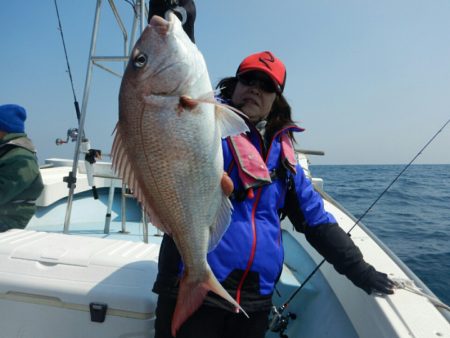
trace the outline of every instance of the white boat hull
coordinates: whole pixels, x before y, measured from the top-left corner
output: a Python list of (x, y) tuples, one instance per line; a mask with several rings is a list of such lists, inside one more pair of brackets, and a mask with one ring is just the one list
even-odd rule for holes
[[(133, 199), (126, 199), (127, 208), (121, 209), (120, 189), (116, 189), (111, 208), (111, 222), (106, 232), (105, 219), (110, 178), (96, 183), (101, 198), (94, 200), (87, 187), (77, 192), (72, 209), (72, 222), (68, 235), (62, 234), (66, 197), (41, 206), (26, 230), (13, 230), (0, 235), (0, 312), (8, 314), (0, 317), (0, 326), (7, 337), (82, 337), (90, 336), (110, 338), (117, 337), (153, 337), (154, 310), (157, 297), (151, 290), (157, 271), (157, 257), (161, 237), (150, 224), (148, 244), (141, 242), (147, 238), (140, 220), (142, 213)], [(423, 295), (397, 288), (394, 295), (385, 296), (368, 295), (325, 263), (289, 304), (283, 315), (294, 313), (297, 319), (290, 319), (284, 334), (290, 337), (377, 337), (450, 337), (449, 318), (428, 299), (433, 296), (426, 287), (400, 260), (363, 226), (356, 226), (351, 233), (352, 238), (360, 248), (366, 260), (379, 270), (388, 273), (391, 278), (406, 281), (423, 289)], [(283, 222), (283, 243), (285, 250), (285, 265), (272, 300), (277, 307), (283, 304), (323, 259), (306, 241), (303, 234), (296, 232), (286, 218)], [(88, 308), (90, 302), (107, 303), (109, 309), (138, 314), (138, 318), (107, 313), (104, 323), (92, 322)], [(50, 168), (42, 170), (45, 185), (56, 191), (67, 189), (61, 179), (71, 168), (67, 166)], [(326, 209), (334, 215), (343, 229), (347, 231), (354, 225), (355, 219), (324, 193)], [(127, 220), (125, 230), (121, 224), (122, 210), (126, 211)], [(136, 264), (142, 270), (138, 273), (127, 268)], [(280, 332), (269, 332), (267, 338), (280, 337)], [(111, 292), (110, 278), (118, 283)], [(82, 183), (85, 177), (80, 172), (79, 178)]]

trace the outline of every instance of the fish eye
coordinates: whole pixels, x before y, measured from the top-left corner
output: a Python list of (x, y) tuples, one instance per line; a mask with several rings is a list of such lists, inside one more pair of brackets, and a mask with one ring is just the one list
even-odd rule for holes
[(147, 62), (147, 56), (144, 54), (140, 54), (136, 56), (134, 60), (134, 66), (140, 68), (142, 68)]

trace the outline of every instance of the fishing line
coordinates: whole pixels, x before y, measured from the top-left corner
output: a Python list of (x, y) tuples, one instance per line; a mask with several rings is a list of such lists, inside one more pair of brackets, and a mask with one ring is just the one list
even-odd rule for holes
[[(350, 233), (356, 226), (371, 210), (375, 205), (382, 197), (391, 187), (403, 174), (412, 164), (423, 152), (445, 128), (450, 122), (450, 119), (445, 122), (445, 123), (431, 138), (419, 151), (412, 159), (400, 172), (390, 183), (378, 197), (374, 201), (368, 208), (357, 220), (351, 228), (347, 231), (347, 235), (351, 234)], [(323, 259), (313, 270), (305, 279), (303, 283), (297, 288), (283, 305), (276, 310), (277, 315), (281, 316), (282, 312), (287, 308), (289, 304), (292, 300), (301, 290), (324, 263), (327, 260)]]
[(80, 119), (81, 115), (78, 102), (76, 97), (71, 70), (70, 65), (68, 58), (68, 55), (65, 42), (62, 26), (59, 13), (57, 2), (57, 0), (54, 0), (55, 8), (56, 10), (59, 27), (59, 29), (62, 41), (67, 67), (67, 71), (69, 75), (71, 86), (72, 91), (74, 99), (74, 104), (75, 106), (78, 123), (80, 123)]
[(450, 122), (450, 118), (433, 136), (421, 149), (413, 158), (401, 171), (392, 181), (379, 196), (369, 207), (358, 219), (355, 223), (350, 229), (347, 233), (348, 234), (353, 230), (356, 225), (360, 222), (373, 207), (392, 186), (412, 164), (422, 153), (425, 150)]

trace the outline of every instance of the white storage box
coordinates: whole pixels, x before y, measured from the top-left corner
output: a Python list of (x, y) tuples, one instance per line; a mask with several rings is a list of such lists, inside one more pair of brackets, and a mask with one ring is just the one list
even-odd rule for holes
[(103, 337), (107, 338), (120, 337), (154, 337), (154, 316), (157, 296), (151, 291), (157, 271), (158, 245), (116, 240), (22, 230), (13, 230), (0, 234), (0, 338), (42, 338)]

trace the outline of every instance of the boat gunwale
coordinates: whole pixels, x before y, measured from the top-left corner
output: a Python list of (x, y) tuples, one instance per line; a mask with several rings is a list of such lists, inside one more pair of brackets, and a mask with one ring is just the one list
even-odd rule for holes
[[(360, 221), (353, 215), (343, 206), (327, 193), (322, 190), (317, 190), (324, 200), (325, 200), (339, 209), (356, 224), (384, 251), (405, 274), (409, 278), (413, 281), (416, 286), (427, 295), (438, 300), (442, 302), (442, 300), (429, 289), (427, 285), (383, 242), (363, 223)], [(450, 313), (446, 310), (433, 304), (433, 305), (446, 320), (450, 323)]]

